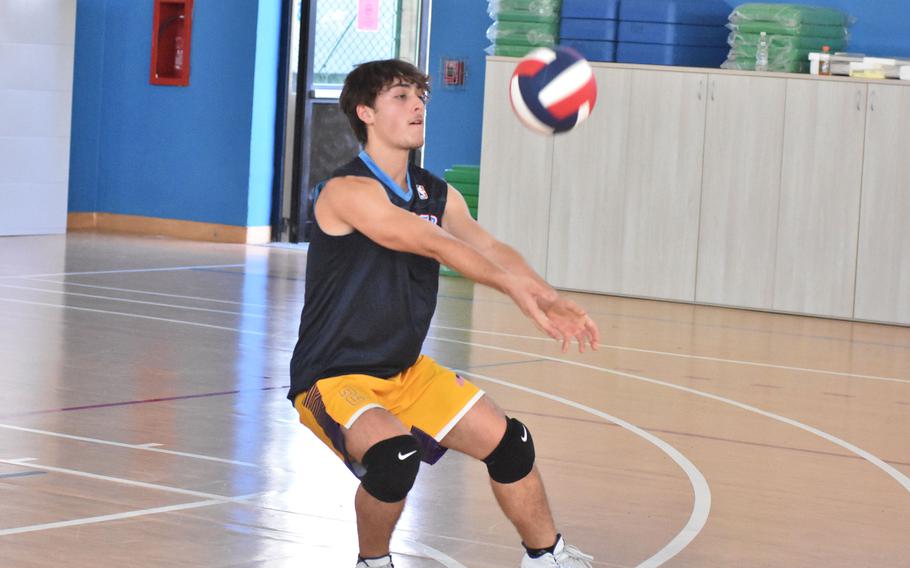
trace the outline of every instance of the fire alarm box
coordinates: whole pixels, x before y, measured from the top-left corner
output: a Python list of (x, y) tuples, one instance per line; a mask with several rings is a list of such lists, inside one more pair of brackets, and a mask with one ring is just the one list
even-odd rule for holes
[(152, 37), (150, 83), (160, 85), (189, 86), (191, 39), (193, 7), (194, 0), (154, 0), (154, 11)]
[(443, 75), (443, 87), (459, 87), (464, 85), (465, 75), (465, 64), (464, 60), (456, 59), (443, 59), (442, 61)]

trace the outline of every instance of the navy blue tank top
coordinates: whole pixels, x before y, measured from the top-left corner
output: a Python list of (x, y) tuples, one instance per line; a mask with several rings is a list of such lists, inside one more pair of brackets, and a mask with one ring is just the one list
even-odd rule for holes
[[(364, 374), (381, 378), (388, 378), (412, 366), (418, 358), (436, 306), (439, 264), (433, 259), (382, 247), (358, 231), (342, 236), (328, 235), (314, 222), (307, 258), (305, 295), (298, 338), (291, 362), (291, 386), (287, 397), (293, 401), (296, 395), (309, 389), (319, 379), (346, 374)], [(447, 195), (447, 182), (414, 165), (409, 166), (408, 174), (411, 187), (403, 191), (377, 169), (376, 173), (359, 157), (333, 172), (331, 177), (354, 176), (371, 178), (380, 182), (393, 204), (441, 226)]]

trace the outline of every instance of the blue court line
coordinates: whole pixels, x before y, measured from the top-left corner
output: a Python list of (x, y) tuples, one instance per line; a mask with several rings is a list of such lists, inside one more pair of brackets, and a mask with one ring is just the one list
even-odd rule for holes
[(4, 474), (0, 474), (0, 479), (7, 479), (11, 478), (32, 476), (39, 475), (43, 475), (47, 473), (43, 471), (30, 471), (26, 472), (12, 473)]

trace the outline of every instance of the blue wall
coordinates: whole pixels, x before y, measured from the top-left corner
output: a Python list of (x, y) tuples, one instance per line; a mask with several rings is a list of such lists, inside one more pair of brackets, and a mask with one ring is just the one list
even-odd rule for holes
[(153, 3), (130, 0), (78, 0), (70, 192), (70, 211), (95, 211), (245, 226), (269, 224), (280, 2), (276, 0), (199, 0), (195, 3), (189, 88), (149, 85), (149, 75)]
[[(423, 167), (441, 176), (444, 169), (454, 164), (480, 164), (480, 157), (486, 48), (490, 43), (485, 37), (486, 30), (492, 22), (487, 13), (487, 2), (480, 0), (433, 0), (430, 45), (429, 70), (431, 77), (432, 96), (427, 111), (426, 145)], [(459, 89), (446, 89), (441, 86), (442, 57), (466, 60), (467, 79), (464, 87)]]
[(78, 0), (77, 11), (71, 132), (70, 166), (68, 206), (70, 211), (93, 212), (97, 210), (98, 200), (98, 187), (101, 129), (101, 114), (104, 48), (104, 17), (106, 0)]
[[(271, 197), (280, 0), (196, 0), (191, 61), (191, 84), (187, 88), (154, 86), (148, 83), (153, 2), (132, 0), (78, 0), (69, 199), (70, 211), (119, 213), (245, 226), (268, 225)], [(433, 94), (428, 113), (425, 166), (438, 174), (455, 163), (480, 164), (486, 30), (491, 22), (486, 13), (487, 2), (480, 0), (433, 0), (430, 60)], [(813, 0), (813, 4), (839, 8), (858, 18), (852, 30), (851, 49), (877, 55), (910, 55), (910, 3), (906, 0)], [(444, 90), (440, 83), (442, 57), (465, 58), (468, 77), (464, 89)]]

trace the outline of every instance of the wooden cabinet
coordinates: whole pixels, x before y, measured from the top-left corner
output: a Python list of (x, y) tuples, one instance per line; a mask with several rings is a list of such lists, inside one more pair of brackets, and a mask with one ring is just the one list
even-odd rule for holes
[(516, 59), (488, 58), (479, 219), (494, 235), (516, 247), (555, 286), (568, 289), (896, 323), (910, 324), (910, 188), (902, 166), (910, 150), (910, 86), (864, 80), (594, 63), (599, 102), (587, 122), (568, 133), (550, 137), (537, 135), (519, 124), (508, 103), (508, 84)]
[(562, 288), (620, 294), (622, 287), (623, 262), (622, 249), (626, 196), (624, 180), (626, 168), (629, 127), (629, 103), (632, 84), (630, 70), (594, 69), (599, 91), (595, 112), (569, 135), (554, 138), (552, 195), (550, 206), (550, 225), (547, 260), (547, 277), (553, 285)]
[(510, 106), (508, 94), (510, 78), (515, 63), (489, 61), (486, 67), (484, 100), (492, 103), (484, 105), (478, 213), (480, 222), (497, 238), (509, 244), (522, 254), (539, 274), (546, 275), (553, 138), (532, 132), (519, 123)]
[(622, 285), (619, 292), (623, 294), (688, 301), (694, 301), (700, 188), (702, 174), (705, 108), (705, 75), (655, 71), (636, 71), (632, 76), (624, 189), (625, 197), (622, 236)]
[(766, 309), (772, 308), (774, 291), (774, 266), (777, 244), (777, 231), (786, 91), (786, 81), (768, 77), (710, 76), (709, 81), (699, 234), (696, 302)]
[(698, 205), (701, 177), (706, 75), (683, 73), (648, 72), (600, 69), (596, 71), (600, 99), (595, 114), (574, 133), (555, 138), (548, 261), (548, 277), (559, 287), (690, 301), (694, 300)]
[(910, 87), (870, 84), (867, 109), (865, 155), (863, 166), (862, 191), (854, 318), (859, 319), (910, 324), (910, 212), (910, 176), (905, 165), (910, 149)]
[(787, 86), (780, 211), (774, 284), (774, 310), (849, 318), (853, 316), (853, 305), (863, 157), (866, 84), (820, 80), (788, 79)]

